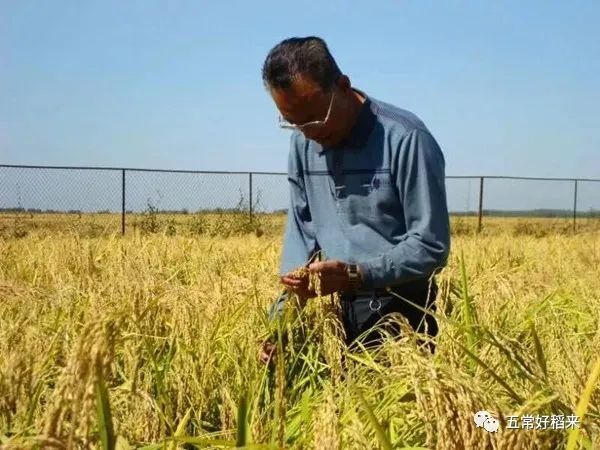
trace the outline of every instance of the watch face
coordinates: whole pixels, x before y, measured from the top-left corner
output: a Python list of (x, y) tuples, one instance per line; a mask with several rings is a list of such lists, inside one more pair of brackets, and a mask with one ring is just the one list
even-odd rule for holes
[(347, 266), (347, 268), (348, 274), (350, 278), (357, 278), (358, 276), (357, 266), (353, 264), (351, 264)]

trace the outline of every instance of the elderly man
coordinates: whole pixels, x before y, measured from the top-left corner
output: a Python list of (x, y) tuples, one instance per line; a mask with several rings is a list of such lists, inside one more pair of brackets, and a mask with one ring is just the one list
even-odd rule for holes
[[(309, 264), (309, 270), (319, 275), (322, 295), (340, 292), (343, 323), (349, 345), (364, 333), (367, 341), (377, 342), (378, 335), (368, 331), (385, 315), (395, 313), (403, 314), (417, 331), (425, 331), (432, 336), (437, 335), (437, 325), (432, 316), (389, 293), (386, 288), (426, 309), (434, 310), (437, 287), (432, 275), (446, 264), (450, 246), (449, 220), (445, 188), (445, 161), (441, 149), (423, 122), (412, 113), (375, 99), (352, 86), (349, 77), (341, 72), (324, 41), (316, 37), (286, 39), (272, 49), (265, 60), (262, 72), (263, 80), (280, 113), (280, 127), (293, 129), (288, 167), (288, 179), (291, 193), (280, 269), (281, 281), (289, 290), (306, 299), (317, 295), (309, 289), (308, 279), (294, 277), (293, 270), (304, 265), (315, 251), (322, 250), (328, 260)], [(274, 318), (280, 313), (287, 297), (283, 294), (270, 309), (270, 317)], [(266, 361), (274, 346), (265, 343), (260, 359)]]

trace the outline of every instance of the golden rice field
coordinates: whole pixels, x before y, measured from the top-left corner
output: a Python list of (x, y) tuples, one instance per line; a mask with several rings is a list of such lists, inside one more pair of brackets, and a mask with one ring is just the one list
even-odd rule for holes
[[(267, 324), (264, 310), (281, 292), (277, 274), (284, 217), (257, 215), (252, 223), (241, 217), (211, 216), (181, 219), (161, 217), (153, 230), (141, 225), (146, 216), (128, 224), (128, 233), (122, 238), (117, 217), (47, 217), (43, 221), (6, 215), (0, 219), (0, 448), (42, 448), (155, 449), (196, 448), (393, 449), (408, 448), (453, 449), (521, 449), (600, 448), (600, 229), (598, 221), (580, 220), (575, 236), (568, 221), (486, 219), (483, 233), (475, 235), (473, 219), (453, 219), (452, 251), (448, 267), (437, 276), (440, 331), (434, 356), (427, 352), (405, 325), (403, 338), (388, 341), (377, 351), (349, 352), (340, 343), (335, 296), (312, 299), (303, 311), (288, 315), (281, 324)], [(573, 430), (506, 428), (509, 415), (580, 415), (582, 426)], [(259, 364), (257, 342), (277, 330), (280, 357), (269, 367)], [(491, 433), (475, 425), (472, 414), (485, 409), (501, 420), (499, 432)]]

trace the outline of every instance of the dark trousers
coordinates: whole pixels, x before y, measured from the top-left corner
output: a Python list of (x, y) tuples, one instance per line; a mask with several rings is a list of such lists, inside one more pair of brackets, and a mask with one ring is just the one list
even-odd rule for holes
[[(342, 293), (341, 298), (342, 318), (346, 334), (346, 344), (352, 346), (360, 336), (360, 340), (368, 349), (380, 344), (384, 335), (381, 330), (393, 336), (401, 336), (401, 331), (397, 323), (384, 321), (387, 315), (397, 313), (405, 317), (415, 331), (434, 337), (438, 334), (438, 326), (434, 316), (425, 313), (407, 302), (383, 290), (378, 290), (353, 293)], [(435, 301), (438, 289), (435, 281), (420, 280), (403, 284), (392, 288), (392, 292), (429, 311), (435, 313), (436, 309)], [(382, 325), (372, 329), (378, 322), (383, 320)], [(433, 345), (429, 345), (430, 351), (434, 351)]]
[[(398, 313), (406, 318), (414, 330), (420, 333), (425, 333), (432, 337), (436, 336), (438, 332), (438, 326), (434, 317), (416, 308), (405, 301), (381, 289), (354, 293), (341, 293), (342, 320), (346, 335), (346, 344), (350, 346), (355, 343), (358, 337), (365, 333), (365, 337), (360, 339), (365, 347), (371, 348), (380, 344), (383, 336), (379, 329), (372, 329), (378, 322), (393, 313)], [(402, 284), (391, 289), (394, 293), (427, 310), (436, 313), (435, 301), (438, 289), (435, 281), (420, 280)], [(268, 313), (271, 320), (277, 318), (281, 313), (288, 294), (284, 294), (270, 307)], [(382, 327), (387, 333), (397, 336), (401, 335), (401, 331), (397, 325), (387, 323)], [(429, 344), (429, 349), (434, 353), (434, 346)]]

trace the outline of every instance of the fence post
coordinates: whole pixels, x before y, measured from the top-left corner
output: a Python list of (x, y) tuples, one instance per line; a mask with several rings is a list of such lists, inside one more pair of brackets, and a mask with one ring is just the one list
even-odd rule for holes
[(252, 172), (249, 172), (249, 211), (250, 219), (252, 219), (253, 209), (253, 201), (252, 194), (253, 190), (252, 181), (253, 181)]
[(576, 178), (574, 181), (574, 195), (573, 216), (573, 231), (576, 232), (576, 226), (577, 206), (578, 181)]
[(125, 233), (125, 220), (126, 200), (125, 188), (126, 186), (126, 180), (125, 176), (126, 174), (126, 170), (122, 168), (122, 201), (121, 222), (121, 231), (123, 236)]
[(478, 222), (477, 232), (478, 234), (481, 230), (482, 226), (483, 204), (483, 195), (484, 181), (484, 177), (480, 177), (479, 201), (478, 218)]

